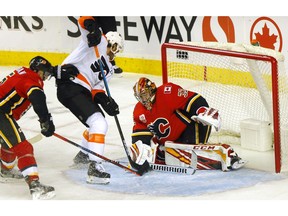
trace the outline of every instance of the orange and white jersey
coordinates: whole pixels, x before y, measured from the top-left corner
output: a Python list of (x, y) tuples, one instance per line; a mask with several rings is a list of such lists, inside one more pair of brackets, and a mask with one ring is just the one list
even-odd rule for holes
[(100, 43), (95, 47), (88, 47), (87, 35), (89, 32), (81, 26), (78, 21), (78, 23), (81, 33), (81, 40), (77, 48), (64, 60), (62, 64), (71, 64), (75, 65), (78, 69), (80, 73), (73, 81), (74, 82), (81, 85), (86, 88), (90, 91), (97, 89), (104, 89), (105, 86), (103, 80), (100, 68), (99, 62), (99, 58), (101, 58), (103, 69), (106, 76), (107, 81), (109, 81), (113, 74), (114, 70), (107, 54), (107, 45), (108, 43), (106, 37), (102, 35)]

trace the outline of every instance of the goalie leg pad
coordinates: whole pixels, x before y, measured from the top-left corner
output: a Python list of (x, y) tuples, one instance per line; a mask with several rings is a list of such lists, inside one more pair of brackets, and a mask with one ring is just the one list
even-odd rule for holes
[[(168, 141), (166, 142), (165, 143), (165, 148), (171, 148), (179, 150), (192, 151), (198, 155), (195, 156), (200, 158), (198, 159), (205, 158), (206, 163), (208, 161), (206, 160), (211, 160), (211, 165), (212, 163), (214, 164), (216, 160), (217, 161), (221, 162), (221, 167), (222, 171), (227, 171), (239, 169), (243, 167), (247, 162), (239, 157), (235, 151), (234, 151), (230, 145), (226, 144), (197, 144), (199, 145), (191, 144), (187, 144), (175, 143)], [(196, 162), (200, 165), (201, 161)], [(207, 164), (206, 165), (202, 167), (206, 167)], [(215, 167), (213, 164), (213, 166), (210, 167)], [(169, 157), (168, 153), (167, 156)], [(168, 163), (170, 163), (169, 160)], [(166, 153), (165, 156), (166, 158)]]
[(194, 151), (190, 150), (185, 150), (170, 148), (166, 148), (165, 151), (165, 163), (168, 165), (184, 167), (192, 167), (196, 169), (197, 165), (197, 156)]
[(226, 171), (235, 170), (242, 168), (247, 162), (247, 161), (241, 159), (233, 149), (230, 145), (225, 144), (221, 144), (221, 148), (222, 147), (220, 152), (215, 152), (221, 156), (222, 170), (222, 171)]

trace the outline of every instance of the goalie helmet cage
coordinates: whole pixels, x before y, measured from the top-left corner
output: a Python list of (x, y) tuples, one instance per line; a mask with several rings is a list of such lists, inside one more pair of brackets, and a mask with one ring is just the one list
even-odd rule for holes
[(217, 137), (218, 142), (230, 144), (240, 143), (240, 121), (247, 119), (253, 119), (261, 121), (269, 122), (273, 136), (272, 140), (274, 152), (275, 168), (276, 173), (288, 171), (288, 126), (288, 88), (287, 75), (284, 65), (284, 56), (279, 52), (273, 50), (260, 47), (256, 47), (248, 44), (220, 43), (216, 42), (181, 42), (177, 43), (165, 43), (161, 45), (162, 75), (162, 83), (172, 82), (179, 84), (183, 87), (192, 91), (199, 93), (205, 97), (211, 107), (219, 109), (222, 119), (222, 126), (221, 131), (217, 133), (213, 130), (211, 137)]

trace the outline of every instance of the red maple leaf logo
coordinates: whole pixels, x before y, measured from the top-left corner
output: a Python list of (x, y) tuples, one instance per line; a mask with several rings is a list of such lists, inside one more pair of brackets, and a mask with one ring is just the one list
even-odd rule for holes
[(275, 34), (270, 35), (270, 29), (267, 27), (266, 22), (264, 26), (262, 29), (262, 34), (258, 32), (259, 33), (255, 33), (256, 39), (258, 41), (259, 41), (261, 47), (273, 49), (275, 49), (274, 43), (275, 45), (276, 41), (276, 40), (278, 36), (274, 35)]

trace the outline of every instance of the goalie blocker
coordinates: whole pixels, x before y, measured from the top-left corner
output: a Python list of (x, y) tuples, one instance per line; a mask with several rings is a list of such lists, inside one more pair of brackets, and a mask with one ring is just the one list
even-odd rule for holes
[[(152, 143), (151, 148), (148, 144), (143, 144), (142, 141), (138, 141), (130, 147), (132, 157), (131, 157), (133, 161), (141, 167), (141, 165), (147, 162), (151, 164), (151, 168), (161, 171), (172, 171), (177, 169), (177, 167), (190, 168), (202, 170), (219, 169), (223, 171), (237, 170), (243, 167), (246, 163), (246, 161), (242, 160), (233, 149), (229, 145), (225, 144), (183, 144), (166, 141), (164, 146), (159, 146), (165, 153), (165, 161), (161, 163), (161, 168), (154, 166), (160, 163), (155, 160), (157, 151), (159, 151), (158, 144)], [(165, 169), (164, 165), (172, 167), (175, 169)]]

